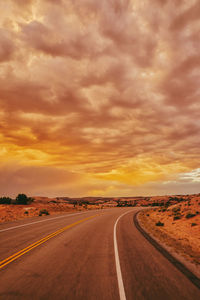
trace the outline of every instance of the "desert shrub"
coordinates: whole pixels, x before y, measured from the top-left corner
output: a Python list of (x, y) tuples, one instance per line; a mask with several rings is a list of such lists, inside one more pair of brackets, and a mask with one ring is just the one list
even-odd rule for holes
[(179, 207), (175, 207), (172, 209), (173, 213), (176, 213), (180, 211), (180, 207), (178, 206)]
[(190, 213), (188, 213), (185, 217), (188, 219), (193, 217), (197, 215), (196, 214)]
[(163, 223), (159, 221), (154, 225), (159, 226), (164, 226), (164, 223)]
[(176, 220), (181, 219), (181, 215), (178, 215), (174, 216), (173, 220)]
[(18, 196), (16, 198), (15, 203), (19, 205), (27, 205), (27, 204), (32, 202), (33, 200), (33, 198), (28, 197), (24, 194), (18, 194)]
[(200, 213), (199, 211), (196, 211), (196, 215)]
[(48, 210), (44, 209), (41, 209), (39, 213), (39, 216), (45, 215), (49, 215), (49, 214)]
[(164, 212), (168, 209), (164, 208), (163, 207), (162, 212)]
[(196, 226), (198, 224), (196, 223), (191, 223), (191, 226)]
[(0, 204), (11, 204), (12, 199), (8, 197), (1, 197), (0, 200)]
[(27, 211), (25, 211), (24, 214), (27, 215), (30, 213)]
[(148, 216), (149, 216), (149, 214), (145, 215)]

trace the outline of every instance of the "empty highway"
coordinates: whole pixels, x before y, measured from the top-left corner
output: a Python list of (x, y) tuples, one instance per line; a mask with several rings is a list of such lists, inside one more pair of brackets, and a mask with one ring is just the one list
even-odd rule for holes
[(143, 237), (133, 223), (134, 214), (141, 208), (114, 208), (109, 209), (70, 214), (64, 214), (60, 216), (47, 216), (39, 218), (28, 219), (0, 225), (0, 300), (12, 299), (31, 299), (104, 300), (141, 300), (145, 299), (152, 300), (195, 300), (200, 299), (200, 290), (195, 286)]

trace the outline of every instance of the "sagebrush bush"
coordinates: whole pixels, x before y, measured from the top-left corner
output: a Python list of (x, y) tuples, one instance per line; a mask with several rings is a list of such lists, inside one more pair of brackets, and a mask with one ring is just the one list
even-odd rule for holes
[(178, 215), (174, 216), (173, 220), (176, 220), (181, 219), (181, 215)]
[(45, 215), (49, 215), (49, 214), (48, 210), (44, 209), (41, 209), (39, 213), (39, 216)]
[(164, 223), (163, 223), (159, 221), (154, 225), (159, 226), (164, 226)]
[(197, 216), (195, 215), (197, 214), (189, 213), (184, 217), (189, 218), (191, 218), (195, 216)]
[(174, 213), (180, 212), (180, 207), (174, 207), (172, 210), (173, 214)]

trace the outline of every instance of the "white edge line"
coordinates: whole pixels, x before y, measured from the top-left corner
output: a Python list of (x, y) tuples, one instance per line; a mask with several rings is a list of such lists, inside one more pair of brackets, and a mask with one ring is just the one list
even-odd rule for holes
[[(2, 232), (18, 228), (28, 226), (33, 224), (45, 222), (57, 219), (71, 216), (78, 215), (86, 213), (88, 213), (88, 211), (84, 212), (78, 213), (68, 214), (67, 214), (63, 216), (59, 216), (57, 217), (51, 218), (44, 220), (37, 221), (29, 223), (16, 226), (7, 228), (5, 229), (1, 229), (0, 232)], [(97, 211), (99, 210), (93, 210), (93, 212)]]
[(118, 221), (119, 221), (121, 217), (122, 217), (126, 214), (131, 212), (133, 210), (126, 212), (119, 216), (114, 225), (114, 248), (115, 258), (116, 268), (118, 284), (120, 300), (126, 300), (126, 296), (125, 293), (123, 280), (122, 275), (120, 264), (118, 248), (117, 241), (117, 233), (116, 235)]

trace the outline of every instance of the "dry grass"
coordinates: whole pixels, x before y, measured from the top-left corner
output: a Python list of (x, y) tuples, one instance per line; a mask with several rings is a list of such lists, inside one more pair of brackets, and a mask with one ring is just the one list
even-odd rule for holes
[(73, 209), (66, 207), (68, 206), (57, 204), (35, 204), (33, 203), (29, 205), (0, 205), (0, 223), (11, 221), (18, 220), (30, 217), (38, 216), (40, 211), (40, 210), (44, 209), (48, 210), (50, 214), (60, 214), (58, 213), (70, 211)]
[[(0, 223), (1, 223), (18, 220), (27, 218), (32, 217), (39, 216), (40, 210), (44, 210), (44, 209), (48, 211), (50, 215), (54, 215), (59, 214), (66, 212), (73, 212), (77, 211), (86, 210), (85, 206), (79, 206), (75, 208), (74, 209), (74, 205), (63, 203), (40, 203), (36, 202), (35, 204), (34, 202), (29, 205), (0, 205)], [(97, 206), (93, 205), (92, 206), (88, 205), (87, 209), (97, 209)]]

